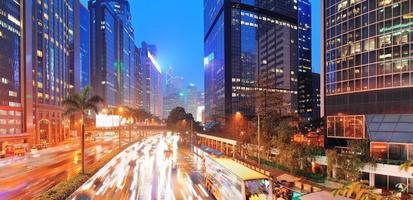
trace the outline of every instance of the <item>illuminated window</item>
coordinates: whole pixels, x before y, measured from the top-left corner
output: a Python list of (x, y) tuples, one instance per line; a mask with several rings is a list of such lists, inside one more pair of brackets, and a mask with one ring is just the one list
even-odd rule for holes
[(347, 116), (328, 116), (327, 119), (327, 136), (329, 137), (342, 138), (364, 138), (365, 136), (365, 117), (360, 115), (351, 115)]

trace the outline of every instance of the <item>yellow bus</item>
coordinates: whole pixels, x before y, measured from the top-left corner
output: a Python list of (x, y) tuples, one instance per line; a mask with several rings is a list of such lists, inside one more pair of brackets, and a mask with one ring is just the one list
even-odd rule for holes
[(272, 200), (272, 182), (270, 177), (249, 168), (239, 163), (232, 159), (223, 157), (218, 157), (211, 155), (205, 155), (205, 180), (206, 186), (210, 193), (218, 200)]

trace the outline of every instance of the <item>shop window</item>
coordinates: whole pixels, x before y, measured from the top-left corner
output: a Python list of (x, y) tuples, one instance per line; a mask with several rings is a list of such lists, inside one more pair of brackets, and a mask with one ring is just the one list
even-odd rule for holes
[(398, 177), (390, 176), (388, 177), (389, 183), (389, 190), (392, 190), (393, 191), (397, 189), (396, 186), (397, 184), (402, 183), (405, 185), (407, 184), (407, 178)]
[(375, 174), (375, 187), (383, 189), (386, 189), (387, 191), (388, 185), (387, 180), (387, 176), (378, 174)]
[(406, 145), (398, 144), (389, 144), (389, 159), (394, 160), (398, 160), (403, 161), (407, 160), (407, 152)]
[(371, 152), (372, 156), (377, 158), (380, 159), (387, 159), (388, 157), (388, 148), (386, 143), (380, 143), (372, 142), (371, 145)]

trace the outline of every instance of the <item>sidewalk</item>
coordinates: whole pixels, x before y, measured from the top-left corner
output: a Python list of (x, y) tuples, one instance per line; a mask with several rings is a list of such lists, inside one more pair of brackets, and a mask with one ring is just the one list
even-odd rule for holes
[[(294, 183), (294, 186), (288, 188), (290, 189), (297, 192), (302, 193), (309, 193), (321, 191), (323, 190), (330, 191), (333, 189), (324, 184), (314, 182), (309, 180), (304, 177), (296, 176), (284, 171), (274, 168), (265, 166), (265, 165), (258, 166), (258, 163), (252, 160), (241, 158), (236, 158), (239, 160), (250, 165), (251, 165), (269, 172), (270, 174), (270, 178), (271, 176), (274, 181), (282, 181), (283, 178), (285, 181)], [(285, 179), (289, 179), (290, 180), (285, 180)]]
[[(34, 150), (30, 149), (30, 151), (26, 152), (24, 156), (14, 156), (3, 158), (0, 159), (0, 167), (3, 167), (12, 164), (16, 164), (25, 161), (31, 157), (38, 157), (39, 155), (46, 154), (52, 152), (67, 150), (74, 148), (74, 146), (78, 145), (80, 144), (76, 141), (80, 138), (71, 138), (67, 140), (62, 142), (52, 144), (48, 144), (48, 147), (44, 149), (38, 150)], [(89, 140), (85, 140), (87, 141), (91, 141), (90, 138)]]

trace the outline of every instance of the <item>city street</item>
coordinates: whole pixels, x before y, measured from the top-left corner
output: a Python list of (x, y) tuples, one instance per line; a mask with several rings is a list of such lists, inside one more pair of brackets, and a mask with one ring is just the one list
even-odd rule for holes
[[(81, 167), (81, 158), (80, 149), (77, 139), (68, 144), (61, 145), (41, 150), (36, 153), (28, 153), (24, 158), (19, 158), (13, 163), (9, 163), (0, 165), (0, 199), (30, 199), (49, 189), (60, 182), (69, 178), (78, 173)], [(86, 141), (86, 166), (94, 162), (99, 159), (107, 153), (118, 147), (117, 136), (116, 134), (112, 136), (110, 135), (103, 136), (91, 141)]]
[(200, 162), (190, 152), (189, 148), (180, 146), (178, 147), (179, 136), (170, 136), (156, 135), (143, 140), (142, 142), (138, 142), (124, 151), (110, 162), (89, 180), (76, 192), (68, 199), (74, 200), (78, 200), (96, 199), (100, 200), (107, 199), (140, 199), (144, 200), (159, 199), (181, 199), (185, 200), (196, 199), (212, 199), (203, 185), (203, 179), (200, 172), (201, 168)]

